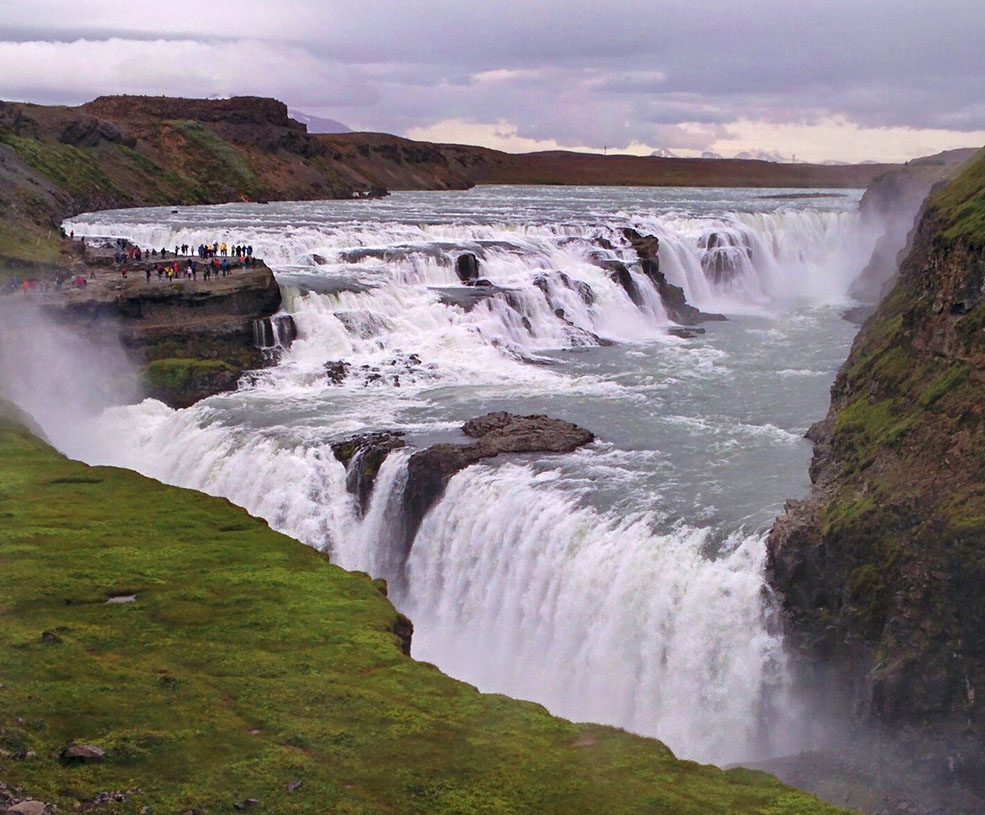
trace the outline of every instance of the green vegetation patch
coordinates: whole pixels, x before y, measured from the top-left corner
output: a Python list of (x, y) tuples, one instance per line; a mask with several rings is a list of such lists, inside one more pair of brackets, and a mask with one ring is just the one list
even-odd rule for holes
[(9, 145), (23, 162), (36, 170), (58, 186), (73, 195), (87, 196), (97, 193), (112, 193), (127, 201), (128, 196), (125, 191), (119, 189), (111, 177), (102, 170), (97, 159), (97, 152), (92, 149), (86, 150), (70, 145), (17, 136), (9, 132), (0, 132), (0, 142)]
[(226, 374), (237, 375), (237, 370), (224, 361), (182, 358), (170, 358), (150, 362), (143, 368), (143, 378), (146, 385), (154, 389), (181, 390), (191, 387), (203, 378), (209, 379)]
[[(4, 758), (4, 779), (69, 812), (102, 790), (142, 789), (111, 809), (120, 813), (226, 812), (249, 797), (260, 801), (253, 811), (276, 813), (622, 813), (832, 815), (836, 810), (757, 772), (717, 769), (675, 759), (664, 745), (607, 727), (575, 724), (549, 716), (539, 705), (484, 694), (402, 654), (396, 634), (398, 615), (370, 578), (341, 570), (316, 551), (275, 532), (224, 500), (166, 486), (121, 469), (90, 467), (64, 459), (9, 418), (0, 403), (0, 614), (0, 747), (12, 753), (32, 751), (32, 758)], [(56, 756), (70, 742), (94, 744), (107, 752), (100, 763), (71, 765)], [(107, 603), (108, 599), (131, 595), (135, 602)]]
[(961, 173), (930, 199), (930, 207), (938, 213), (942, 223), (944, 238), (951, 240), (962, 238), (969, 240), (976, 246), (985, 246), (985, 150), (982, 150), (971, 159)]
[(263, 188), (261, 181), (251, 168), (248, 159), (235, 147), (207, 129), (198, 122), (173, 122), (174, 127), (185, 139), (187, 151), (194, 157), (194, 167), (188, 167), (199, 183), (209, 188), (225, 187), (253, 197), (259, 196)]

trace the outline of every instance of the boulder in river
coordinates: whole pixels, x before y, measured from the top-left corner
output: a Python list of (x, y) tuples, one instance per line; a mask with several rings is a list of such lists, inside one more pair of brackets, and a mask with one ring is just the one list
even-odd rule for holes
[(350, 365), (342, 360), (330, 360), (324, 363), (323, 367), (325, 371), (326, 377), (331, 384), (339, 385), (344, 381), (347, 376)]
[(476, 440), (469, 444), (437, 444), (412, 455), (408, 463), (407, 481), (403, 498), (405, 522), (404, 556), (409, 553), (414, 537), (426, 513), (440, 497), (451, 477), (464, 468), (481, 460), (494, 457), (502, 453), (569, 453), (581, 446), (591, 443), (595, 438), (593, 433), (572, 423), (542, 415), (519, 416), (505, 412), (495, 412), (466, 422), (462, 428), (465, 435)]
[(455, 263), (456, 274), (462, 282), (467, 284), (471, 281), (476, 281), (479, 277), (479, 261), (475, 254), (466, 252), (458, 256)]

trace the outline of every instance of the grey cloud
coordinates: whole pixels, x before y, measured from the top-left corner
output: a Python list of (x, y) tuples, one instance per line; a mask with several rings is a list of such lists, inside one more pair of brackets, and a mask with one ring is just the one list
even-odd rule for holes
[[(179, 0), (124, 4), (107, 0), (7, 0), (0, 35), (7, 42), (98, 40), (118, 37), (137, 43), (185, 39), (237, 49), (254, 39), (299, 55), (303, 68), (286, 59), (280, 74), (211, 78), (209, 74), (106, 78), (88, 88), (78, 77), (62, 90), (43, 81), (0, 85), (5, 95), (29, 95), (39, 101), (77, 102), (101, 92), (196, 93), (272, 93), (297, 106), (346, 119), (356, 126), (400, 132), (446, 119), (513, 123), (521, 136), (598, 147), (635, 141), (699, 149), (724, 133), (723, 125), (744, 118), (775, 123), (812, 123), (836, 116), (869, 127), (907, 126), (971, 131), (985, 129), (985, 60), (981, 56), (985, 34), (985, 4), (978, 0), (947, 0), (933, 5), (922, 0), (706, 0), (699, 4), (682, 0), (612, 0), (604, 5), (582, 0), (474, 2), (444, 0), (295, 2), (291, 3)], [(486, 72), (504, 72), (495, 82), (475, 78)]]

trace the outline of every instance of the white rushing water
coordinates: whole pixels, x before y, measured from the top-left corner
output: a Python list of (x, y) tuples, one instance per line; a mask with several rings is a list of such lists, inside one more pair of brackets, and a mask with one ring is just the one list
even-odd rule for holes
[[(859, 194), (801, 200), (770, 197), (758, 190), (673, 190), (493, 187), (458, 193), (401, 193), (384, 200), (130, 210), (81, 216), (65, 224), (79, 235), (128, 237), (146, 248), (219, 241), (248, 243), (275, 268), (299, 337), (277, 364), (230, 393), (176, 412), (154, 401), (106, 410), (92, 423), (45, 427), (62, 450), (88, 461), (128, 466), (163, 480), (229, 497), (280, 529), (329, 552), (336, 562), (390, 579), (392, 600), (415, 621), (414, 655), (484, 689), (536, 700), (565, 717), (616, 724), (663, 740), (683, 756), (723, 763), (799, 748), (796, 700), (790, 697), (782, 642), (769, 623), (771, 607), (763, 588), (764, 532), (785, 499), (805, 492), (809, 447), (801, 435), (826, 409), (828, 388), (854, 330), (838, 317), (849, 285), (873, 246), (854, 214)], [(569, 456), (523, 456), (489, 461), (461, 471), (426, 517), (405, 562), (398, 538), (401, 493), (410, 452), (435, 441), (462, 440), (460, 422), (492, 410), (547, 414), (579, 423), (597, 433), (598, 442)], [(698, 307), (730, 316), (690, 341), (668, 336), (669, 317), (620, 230), (625, 225), (660, 239), (660, 269)], [(359, 431), (403, 430), (409, 446), (386, 459), (365, 513), (345, 487), (346, 474), (329, 445)], [(481, 275), (499, 288), (491, 297), (463, 301), (452, 261), (464, 251), (478, 255)], [(636, 296), (608, 274), (617, 262), (627, 265)], [(325, 363), (349, 365), (341, 385), (326, 378)]]

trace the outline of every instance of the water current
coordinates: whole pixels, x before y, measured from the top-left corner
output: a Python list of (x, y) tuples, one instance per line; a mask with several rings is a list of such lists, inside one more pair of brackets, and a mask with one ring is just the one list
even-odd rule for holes
[[(107, 409), (88, 428), (45, 428), (63, 451), (87, 461), (127, 466), (165, 481), (227, 497), (348, 567), (390, 579), (392, 599), (415, 623), (413, 655), (483, 689), (539, 701), (561, 716), (613, 724), (663, 739), (680, 756), (729, 763), (798, 749), (805, 738), (763, 579), (765, 532), (785, 500), (805, 494), (810, 447), (802, 435), (826, 411), (829, 386), (856, 329), (840, 318), (849, 284), (864, 264), (874, 242), (857, 219), (858, 191), (817, 198), (776, 197), (785, 191), (610, 188), (484, 187), (465, 192), (397, 193), (383, 200), (119, 210), (76, 217), (65, 226), (85, 236), (124, 236), (147, 248), (217, 241), (248, 244), (275, 269), (299, 336), (277, 364), (228, 393), (176, 412), (155, 401)], [(405, 564), (396, 553), (395, 526), (409, 452), (437, 441), (462, 440), (460, 422), (492, 410), (547, 414), (578, 423), (596, 433), (599, 441), (572, 454), (501, 457), (463, 470), (424, 519)], [(660, 238), (660, 269), (697, 307), (729, 316), (690, 340), (668, 335), (669, 318), (619, 227)], [(361, 513), (329, 445), (360, 431), (403, 430), (411, 447), (389, 455), (367, 508)], [(478, 255), (481, 275), (502, 290), (489, 297), (462, 301), (453, 259), (465, 251)], [(641, 296), (637, 304), (604, 268), (614, 260), (628, 265)], [(341, 385), (330, 381), (323, 366), (333, 360), (350, 365)]]

